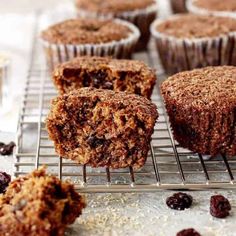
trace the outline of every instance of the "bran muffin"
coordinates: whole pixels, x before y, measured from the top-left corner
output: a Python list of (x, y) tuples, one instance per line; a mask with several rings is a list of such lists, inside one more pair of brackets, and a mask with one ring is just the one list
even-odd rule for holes
[(136, 48), (138, 50), (145, 50), (147, 46), (150, 36), (149, 26), (153, 22), (157, 15), (157, 5), (156, 0), (107, 0), (76, 0), (76, 4), (79, 17), (84, 17), (107, 18), (118, 18), (129, 21), (137, 26), (141, 32), (141, 36)]
[(129, 94), (122, 92), (116, 92), (108, 90), (89, 88), (82, 88), (60, 96), (53, 100), (51, 110), (46, 121), (47, 128), (50, 139), (54, 142), (55, 150), (61, 157), (70, 159), (75, 161), (79, 164), (86, 164), (93, 167), (110, 167), (115, 169), (129, 167), (141, 168), (145, 163), (149, 149), (149, 144), (154, 127), (158, 114), (155, 105), (145, 98), (134, 94)]
[(234, 0), (223, 0), (225, 1), (219, 0), (189, 0), (187, 6), (188, 10), (193, 13), (197, 14), (210, 15), (210, 14), (218, 16), (223, 16), (232, 17), (236, 18), (236, 1)]
[(74, 89), (85, 87), (91, 87), (114, 90), (115, 91), (125, 91), (125, 92), (138, 94), (150, 99), (154, 85), (155, 85), (156, 77), (155, 72), (144, 63), (140, 61), (132, 60), (120, 60), (108, 58), (100, 57), (86, 57), (78, 57), (68, 62), (62, 64), (56, 67), (54, 71), (52, 76), (54, 83), (58, 90), (61, 94), (66, 93)]
[(4, 195), (0, 195), (0, 228), (1, 236), (15, 235), (34, 236), (50, 236), (52, 235), (63, 236), (67, 225), (72, 224), (81, 213), (85, 205), (84, 199), (75, 191), (73, 185), (67, 182), (61, 182), (57, 177), (46, 175), (45, 168), (41, 168), (24, 177), (20, 177), (11, 182), (7, 189), (6, 193)]
[(162, 83), (161, 90), (169, 117), (175, 138), (181, 146), (195, 152), (214, 156), (221, 153), (230, 156), (236, 155), (236, 71), (236, 67), (230, 66), (220, 66), (218, 67), (208, 67), (179, 73), (169, 78)]
[(171, 6), (173, 13), (183, 13), (187, 12), (186, 5), (186, 0), (170, 0)]
[(207, 16), (188, 14), (179, 14), (181, 15), (174, 16), (162, 21), (155, 21), (152, 25), (151, 31), (156, 41), (157, 48), (164, 68), (168, 74), (173, 74), (181, 71), (194, 69), (197, 68), (209, 66), (228, 65), (236, 65), (236, 19), (228, 17)]
[(71, 20), (67, 20), (52, 26), (42, 32), (41, 37), (46, 54), (48, 63), (50, 69), (53, 69), (56, 65), (72, 59), (77, 56), (87, 55), (90, 56), (111, 56), (117, 58), (130, 58), (140, 34), (138, 29), (132, 24), (128, 22), (120, 20), (107, 20), (85, 19), (73, 19)]

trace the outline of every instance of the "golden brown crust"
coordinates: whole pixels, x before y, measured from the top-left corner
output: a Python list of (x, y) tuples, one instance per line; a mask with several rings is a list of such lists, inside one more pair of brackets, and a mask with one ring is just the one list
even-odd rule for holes
[(116, 91), (124, 91), (130, 93), (135, 93), (141, 95), (150, 99), (154, 85), (156, 80), (156, 76), (153, 70), (144, 63), (140, 61), (130, 60), (120, 60), (108, 58), (100, 57), (79, 57), (60, 65), (54, 70), (53, 75), (53, 80), (57, 88), (61, 94), (66, 93), (74, 89), (77, 89), (83, 87), (92, 87), (99, 88), (108, 89)]
[(215, 155), (221, 153), (231, 156), (236, 154), (236, 67), (228, 66), (223, 66), (221, 67), (208, 67), (187, 72), (179, 73), (169, 78), (162, 84), (161, 88), (164, 99), (176, 140), (180, 143), (180, 145), (193, 151), (205, 154)]
[(149, 144), (154, 128), (155, 122), (158, 116), (156, 106), (147, 99), (133, 94), (127, 94), (123, 92), (115, 92), (108, 90), (89, 88), (82, 88), (73, 91), (68, 94), (63, 95), (53, 100), (51, 110), (46, 122), (49, 135), (54, 142), (55, 149), (60, 156), (74, 160), (80, 164), (87, 164), (94, 167), (107, 166), (114, 168), (121, 168), (131, 166), (138, 168), (144, 165), (149, 148)]
[(56, 44), (95, 44), (106, 43), (114, 41), (119, 41), (123, 39), (128, 38), (132, 31), (126, 26), (113, 21), (113, 20), (84, 19), (71, 19), (54, 25), (43, 31), (41, 35), (42, 39), (48, 42)]
[(157, 25), (156, 30), (161, 33), (178, 38), (186, 38), (191, 39), (209, 37), (216, 37), (222, 35), (227, 35), (231, 32), (236, 32), (236, 19), (228, 17), (206, 16), (201, 15), (187, 14), (182, 14), (175, 18), (168, 19)]
[(44, 167), (39, 169), (26, 176), (18, 178), (11, 182), (5, 194), (0, 196), (0, 228), (1, 236), (15, 235), (22, 236), (48, 236), (55, 235), (60, 236), (64, 235), (65, 229), (68, 224), (72, 224), (81, 213), (82, 209), (85, 207), (85, 203), (83, 199), (74, 189), (73, 185), (66, 182), (61, 182), (57, 177), (46, 175)]
[(155, 4), (155, 0), (118, 0), (120, 1), (114, 0), (76, 0), (76, 4), (79, 9), (88, 11), (104, 13), (116, 13), (132, 11), (141, 9), (145, 9), (151, 5)]
[(236, 1), (234, 0), (228, 0), (224, 1), (220, 0), (196, 0), (192, 3), (198, 7), (213, 11), (236, 11)]

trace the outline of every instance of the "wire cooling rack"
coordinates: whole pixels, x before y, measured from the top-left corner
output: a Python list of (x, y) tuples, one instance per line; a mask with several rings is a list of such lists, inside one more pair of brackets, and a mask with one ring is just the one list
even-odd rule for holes
[[(222, 156), (212, 159), (199, 154), (195, 154), (183, 149), (174, 141), (164, 107), (158, 91), (159, 84), (156, 87), (153, 98), (153, 102), (157, 105), (159, 113), (159, 118), (157, 122), (150, 146), (150, 152), (146, 164), (142, 169), (136, 171), (130, 168), (115, 170), (107, 168), (93, 168), (83, 165), (79, 165), (73, 162), (57, 156), (54, 150), (53, 143), (49, 140), (44, 121), (50, 106), (50, 100), (57, 95), (51, 80), (45, 68), (44, 56), (37, 40), (35, 38), (32, 53), (31, 63), (24, 92), (22, 107), (18, 125), (17, 147), (15, 155), (15, 176), (23, 175), (28, 173), (42, 165), (47, 165), (49, 172), (57, 175), (62, 179), (69, 179), (74, 182), (76, 189), (82, 192), (130, 192), (153, 191), (164, 189), (197, 189), (199, 190), (217, 188), (236, 188), (234, 176), (236, 172), (236, 158), (227, 159), (227, 157)], [(156, 50), (153, 42), (151, 42), (148, 52), (135, 54), (134, 58), (139, 59), (144, 61), (157, 70), (158, 78), (158, 83), (166, 78), (161, 68)]]

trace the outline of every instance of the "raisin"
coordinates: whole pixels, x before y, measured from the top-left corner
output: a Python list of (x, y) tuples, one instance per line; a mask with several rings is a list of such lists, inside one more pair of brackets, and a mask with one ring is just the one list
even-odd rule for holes
[(188, 228), (190, 229), (185, 229), (179, 232), (178, 232), (176, 236), (201, 236), (197, 231), (192, 228)]
[(184, 193), (178, 192), (180, 193), (176, 193), (166, 199), (166, 203), (169, 208), (176, 210), (184, 210), (191, 207), (193, 199), (192, 200), (192, 196), (189, 195)]
[(141, 88), (137, 87), (135, 87), (135, 94), (140, 95), (141, 95)]
[(82, 70), (67, 68), (66, 67), (63, 71), (63, 76), (67, 78), (70, 77), (72, 77), (79, 76), (79, 75), (81, 71)]
[(14, 146), (15, 148), (15, 144), (14, 142), (10, 142), (9, 144), (0, 143), (0, 154), (3, 155), (11, 155), (13, 152)]
[(55, 185), (55, 190), (54, 194), (56, 198), (61, 199), (62, 199), (66, 198), (66, 193), (64, 192), (63, 191), (60, 185)]
[(94, 72), (90, 74), (93, 81), (93, 85), (95, 88), (99, 88), (101, 85), (101, 83), (102, 85), (104, 80), (107, 76), (107, 73), (103, 71), (99, 71), (95, 73), (96, 72)]
[(95, 148), (99, 146), (104, 144), (105, 140), (103, 139), (97, 138), (96, 136), (92, 135), (87, 139), (87, 142), (91, 148)]
[(119, 79), (122, 81), (124, 81), (127, 75), (127, 72), (123, 71), (122, 70), (119, 74), (120, 79), (119, 77)]
[(0, 172), (0, 194), (3, 193), (7, 192), (6, 191), (6, 187), (7, 188), (11, 180), (11, 176), (4, 172)]
[(231, 206), (229, 201), (228, 200), (228, 199), (221, 195), (215, 195), (211, 197), (210, 202), (210, 211), (211, 215), (217, 218), (224, 218), (228, 216), (229, 214), (230, 209), (231, 211)]

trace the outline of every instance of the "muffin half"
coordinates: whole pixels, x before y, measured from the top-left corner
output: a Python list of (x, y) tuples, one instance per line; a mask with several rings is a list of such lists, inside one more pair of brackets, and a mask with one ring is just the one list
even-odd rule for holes
[(149, 149), (149, 145), (154, 128), (155, 122), (158, 116), (156, 106), (147, 99), (143, 97), (122, 92), (116, 92), (108, 90), (89, 88), (82, 88), (61, 96), (53, 100), (51, 110), (46, 122), (49, 136), (53, 141), (57, 153), (61, 156), (75, 161), (80, 164), (86, 164), (95, 167), (105, 167), (118, 168), (131, 167), (138, 168), (142, 167), (145, 163)]
[(179, 73), (169, 78), (162, 83), (161, 90), (169, 117), (175, 138), (181, 146), (195, 152), (214, 156), (221, 153), (231, 156), (236, 155), (236, 67), (228, 66), (223, 66), (221, 67), (208, 67), (201, 69)]
[(106, 20), (84, 19), (74, 19), (62, 22), (52, 26), (45, 30), (41, 34), (42, 42), (46, 53), (48, 64), (50, 69), (53, 69), (56, 65), (69, 60), (77, 56), (87, 55), (90, 56), (111, 56), (117, 58), (129, 58), (131, 55), (140, 35), (139, 30), (132, 24), (128, 22), (120, 20)]
[(230, 65), (236, 65), (236, 19), (228, 17), (207, 16), (188, 14), (180, 14), (161, 21), (157, 20), (152, 25), (151, 30), (156, 42), (157, 49), (159, 53), (163, 67), (168, 74), (173, 74), (178, 72), (207, 66)]
[(149, 26), (153, 22), (157, 15), (157, 5), (156, 0), (107, 0), (76, 0), (77, 11), (79, 17), (83, 17), (108, 18), (119, 18), (130, 22), (136, 25), (139, 29), (141, 33), (141, 36), (136, 48), (138, 50), (142, 50), (146, 49), (150, 36)]
[(19, 177), (12, 181), (8, 187), (5, 194), (0, 194), (0, 231), (2, 236), (12, 235), (49, 236), (55, 235), (62, 236), (65, 234), (66, 227), (74, 222), (81, 214), (86, 205), (83, 197), (76, 192), (73, 185), (68, 182), (63, 182), (54, 176), (46, 174), (45, 168), (41, 168), (23, 177)]
[(57, 66), (53, 73), (52, 77), (55, 85), (61, 94), (66, 93), (75, 89), (86, 87), (92, 87), (112, 90), (117, 91), (124, 91), (130, 93), (134, 93), (145, 97), (150, 99), (156, 81), (156, 77), (155, 72), (144, 63), (140, 61), (132, 60), (120, 60), (108, 58), (100, 57), (89, 57), (85, 56), (83, 57), (78, 57), (70, 61)]

